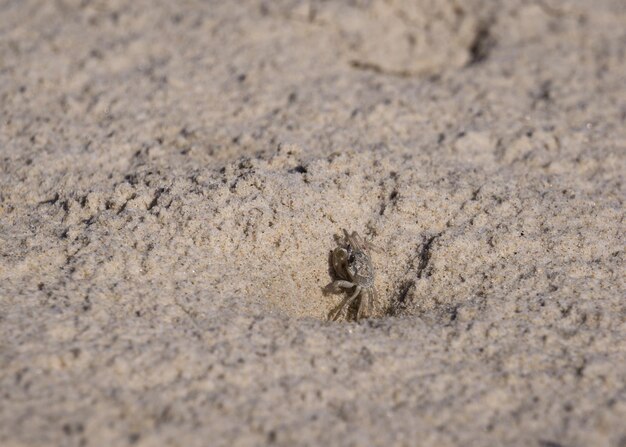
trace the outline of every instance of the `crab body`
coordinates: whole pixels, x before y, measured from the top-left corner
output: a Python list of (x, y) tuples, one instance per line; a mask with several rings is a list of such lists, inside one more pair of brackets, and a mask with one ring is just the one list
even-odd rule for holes
[(351, 235), (344, 229), (345, 245), (335, 248), (331, 255), (331, 261), (335, 274), (339, 278), (330, 285), (334, 288), (354, 289), (352, 293), (342, 301), (338, 308), (331, 312), (330, 319), (336, 321), (345, 309), (349, 309), (352, 302), (359, 298), (360, 300), (356, 316), (357, 321), (366, 316), (371, 316), (374, 303), (377, 299), (377, 294), (374, 284), (374, 271), (369, 253), (370, 245), (366, 242), (354, 231)]

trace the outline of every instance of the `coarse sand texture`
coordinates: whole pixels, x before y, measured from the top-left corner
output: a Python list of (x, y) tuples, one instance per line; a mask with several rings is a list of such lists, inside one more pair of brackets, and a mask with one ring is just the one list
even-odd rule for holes
[[(0, 0), (0, 447), (63, 446), (446, 446), (626, 447), (626, 3), (622, 0), (249, 0), (241, 1), (91, 0)], [(352, 290), (328, 290), (337, 276), (330, 253), (342, 244), (343, 230), (358, 232), (369, 245), (378, 296), (370, 317), (354, 322), (354, 307), (336, 322), (328, 319)]]

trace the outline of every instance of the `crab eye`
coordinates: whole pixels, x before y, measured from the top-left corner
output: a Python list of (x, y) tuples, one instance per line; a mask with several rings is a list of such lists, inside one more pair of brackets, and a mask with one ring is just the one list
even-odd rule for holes
[(348, 262), (351, 263), (353, 263), (355, 261), (355, 257), (354, 254), (350, 254), (349, 259), (348, 257)]

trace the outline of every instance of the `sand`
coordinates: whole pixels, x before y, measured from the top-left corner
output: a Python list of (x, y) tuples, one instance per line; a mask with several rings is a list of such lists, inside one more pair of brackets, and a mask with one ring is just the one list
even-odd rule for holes
[[(537, 446), (626, 446), (626, 7), (622, 0), (406, 1), (149, 1), (7, 0), (0, 2), (0, 446), (254, 446), (258, 445)], [(376, 247), (371, 253), (380, 298), (371, 319), (328, 322), (328, 315), (344, 298), (326, 287), (335, 277), (328, 259), (343, 229), (358, 232)]]

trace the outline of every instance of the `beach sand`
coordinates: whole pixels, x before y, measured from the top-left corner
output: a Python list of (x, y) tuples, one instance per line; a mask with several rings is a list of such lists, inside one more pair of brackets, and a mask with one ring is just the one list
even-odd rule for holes
[[(622, 0), (407, 1), (148, 1), (8, 0), (0, 2), (0, 446), (246, 446), (259, 445), (538, 446), (626, 446), (626, 6)], [(327, 291), (335, 276), (328, 259), (344, 229), (358, 232), (375, 247), (371, 254), (380, 298), (371, 319), (328, 322), (328, 315), (346, 295)]]

